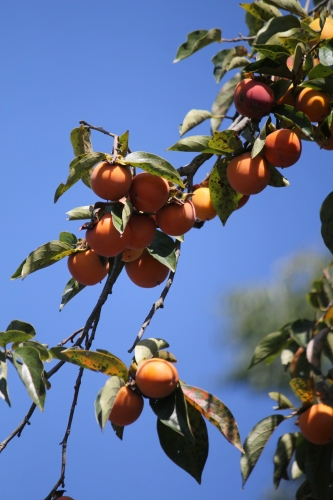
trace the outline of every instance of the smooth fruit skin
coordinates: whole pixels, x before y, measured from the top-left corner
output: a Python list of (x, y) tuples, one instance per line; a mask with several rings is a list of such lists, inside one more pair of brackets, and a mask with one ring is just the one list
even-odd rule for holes
[(323, 120), (327, 117), (330, 112), (330, 102), (331, 100), (329, 95), (323, 92), (314, 89), (308, 88), (304, 88), (296, 98), (295, 106), (297, 110), (305, 113), (309, 118), (311, 122), (319, 122)]
[(199, 220), (206, 221), (212, 220), (217, 214), (214, 208), (211, 200), (210, 191), (208, 187), (200, 187), (196, 189), (192, 198), (192, 202), (195, 208), (196, 216)]
[[(333, 36), (333, 19), (328, 17), (325, 22), (323, 29), (320, 35), (320, 39), (325, 39), (332, 38)], [(319, 18), (317, 18), (309, 24), (310, 28), (316, 31), (320, 31), (320, 22)]]
[(274, 94), (270, 87), (264, 83), (250, 79), (245, 79), (238, 83), (235, 89), (234, 100), (234, 104), (236, 109), (242, 116), (246, 117), (259, 119), (270, 113), (274, 103)]
[(251, 196), (245, 195), (244, 195), (239, 199), (238, 204), (235, 210), (237, 210), (243, 207), (248, 201), (250, 197)]
[(296, 97), (297, 99), (297, 93), (299, 93), (299, 90), (292, 84), (285, 93), (285, 94), (275, 103), (279, 105), (282, 104), (286, 104), (295, 107)]
[(168, 276), (169, 270), (165, 265), (158, 261), (149, 254), (145, 249), (141, 256), (137, 259), (131, 262), (125, 263), (125, 269), (128, 276), (135, 285), (145, 288), (152, 288), (162, 283), (166, 278)]
[(149, 398), (163, 398), (168, 396), (176, 389), (179, 379), (177, 370), (173, 364), (165, 360), (156, 358), (151, 358), (139, 364), (136, 374), (136, 384), (142, 393)]
[(128, 167), (115, 164), (113, 165), (105, 161), (97, 165), (94, 170), (91, 177), (91, 187), (94, 193), (102, 199), (111, 200), (118, 200), (126, 195), (130, 188), (132, 180), (132, 174), (130, 168)]
[(140, 249), (135, 249), (127, 248), (123, 251), (122, 256), (122, 261), (125, 262), (130, 262), (135, 260), (139, 258), (142, 254), (144, 250), (144, 248)]
[(148, 215), (132, 213), (132, 214), (128, 222), (131, 232), (131, 236), (130, 240), (128, 244), (128, 248), (137, 249), (142, 249), (150, 245), (153, 240), (155, 236), (156, 230), (156, 222), (154, 218)]
[(261, 155), (257, 155), (255, 158), (251, 159), (251, 152), (246, 152), (232, 159), (229, 164), (226, 171), (228, 180), (233, 189), (239, 193), (245, 195), (251, 195), (259, 193), (268, 185), (270, 178), (270, 172), (268, 163)]
[(298, 423), (301, 431), (305, 438), (311, 443), (320, 445), (332, 442), (333, 438), (333, 408), (327, 405), (319, 403), (312, 406), (300, 415)]
[(189, 231), (193, 227), (196, 217), (195, 207), (191, 201), (187, 200), (184, 204), (176, 203), (170, 203), (159, 210), (156, 214), (156, 218), (157, 224), (164, 233), (173, 236), (179, 236)]
[(98, 254), (93, 249), (88, 249), (88, 250), (76, 253), (69, 256), (67, 262), (68, 268), (70, 273), (74, 279), (83, 285), (87, 285), (88, 286), (97, 284), (104, 279), (108, 272), (109, 268), (109, 263), (103, 264)]
[(115, 256), (122, 252), (128, 245), (131, 234), (129, 227), (126, 226), (124, 233), (121, 235), (114, 226), (112, 220), (112, 215), (107, 212), (98, 223), (94, 225), (92, 229), (87, 230), (85, 238), (88, 244), (94, 251), (100, 255), (107, 257)]
[(300, 158), (302, 150), (302, 144), (297, 134), (291, 130), (287, 129), (280, 129), (274, 131), (266, 137), (265, 145), (263, 149), (263, 155), (272, 165), (282, 167), (289, 167), (295, 164)]
[(165, 205), (169, 196), (169, 184), (164, 178), (144, 172), (137, 175), (133, 178), (129, 194), (130, 200), (136, 209), (143, 212), (155, 212)]
[(137, 420), (141, 414), (144, 406), (144, 401), (141, 395), (135, 392), (128, 387), (124, 386), (120, 388), (115, 399), (109, 418), (110, 422), (116, 425), (121, 426), (126, 426), (131, 424)]

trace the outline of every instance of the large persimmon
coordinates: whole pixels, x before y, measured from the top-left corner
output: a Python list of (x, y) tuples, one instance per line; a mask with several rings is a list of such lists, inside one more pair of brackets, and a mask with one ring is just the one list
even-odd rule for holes
[(239, 82), (235, 88), (234, 99), (234, 104), (237, 111), (245, 117), (259, 119), (271, 112), (274, 102), (274, 94), (272, 90), (269, 86), (262, 82), (261, 82), (248, 78)]
[(113, 224), (111, 213), (106, 213), (98, 223), (93, 226), (93, 228), (86, 231), (86, 239), (90, 247), (100, 255), (108, 257), (116, 256), (126, 248), (130, 239), (131, 233), (130, 229), (127, 225), (123, 234), (120, 234)]
[(333, 408), (327, 405), (320, 403), (312, 406), (300, 415), (298, 421), (300, 429), (305, 438), (312, 443), (320, 445), (327, 444), (333, 441)]
[(196, 217), (196, 212), (193, 203), (188, 200), (183, 203), (177, 202), (166, 205), (156, 212), (156, 218), (157, 224), (163, 232), (172, 236), (180, 236), (187, 232), (193, 227)]
[(146, 247), (150, 245), (154, 238), (156, 230), (156, 223), (155, 219), (151, 216), (143, 214), (132, 213), (128, 222), (128, 225), (131, 231), (131, 237), (127, 247), (134, 249), (141, 249)]
[(311, 122), (320, 122), (326, 118), (329, 114), (331, 110), (331, 99), (329, 95), (325, 93), (315, 89), (309, 88), (304, 88), (297, 97), (295, 102), (295, 106), (297, 110), (302, 112), (307, 115)]
[(173, 364), (163, 359), (155, 358), (150, 358), (139, 364), (136, 374), (136, 383), (142, 394), (150, 398), (163, 398), (171, 394), (176, 389), (179, 379), (178, 372)]
[(289, 167), (295, 164), (301, 156), (302, 148), (302, 144), (300, 139), (294, 131), (287, 129), (277, 129), (266, 137), (265, 145), (263, 149), (263, 155), (272, 165), (280, 167)]
[(166, 278), (170, 270), (166, 266), (150, 255), (148, 251), (144, 250), (141, 256), (137, 259), (133, 261), (125, 263), (125, 269), (128, 275), (132, 282), (141, 287), (146, 288), (152, 288), (162, 283)]
[(136, 209), (143, 212), (155, 212), (165, 205), (169, 196), (169, 185), (166, 179), (146, 172), (142, 172), (135, 176), (132, 181), (129, 196), (130, 200)]
[(144, 403), (142, 396), (127, 386), (122, 386), (116, 396), (109, 418), (110, 422), (116, 425), (121, 426), (126, 426), (131, 424), (137, 420), (141, 414), (143, 409)]
[(130, 188), (132, 180), (132, 174), (130, 168), (116, 163), (115, 164), (111, 164), (105, 161), (98, 164), (93, 171), (91, 178), (91, 187), (94, 193), (101, 198), (108, 200), (118, 200), (126, 195)]
[(217, 215), (214, 207), (211, 200), (210, 191), (208, 187), (200, 187), (195, 190), (192, 198), (192, 202), (194, 206), (196, 214), (196, 217), (200, 220), (204, 221), (208, 221), (212, 219)]
[(78, 252), (69, 256), (67, 262), (69, 271), (73, 278), (81, 284), (84, 285), (95, 285), (104, 279), (108, 272), (109, 268), (109, 264), (107, 261), (103, 263), (99, 255), (92, 249)]
[(270, 178), (270, 172), (268, 163), (260, 154), (251, 159), (251, 152), (246, 152), (232, 159), (229, 164), (226, 171), (228, 180), (233, 189), (239, 193), (245, 195), (251, 195), (259, 193), (268, 185)]

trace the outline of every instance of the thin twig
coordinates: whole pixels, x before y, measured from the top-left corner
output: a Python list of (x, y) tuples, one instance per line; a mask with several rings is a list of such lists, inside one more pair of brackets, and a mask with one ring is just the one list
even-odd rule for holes
[(37, 407), (35, 403), (33, 403), (30, 408), (28, 412), (25, 416), (21, 423), (18, 426), (5, 440), (0, 443), (0, 453), (4, 450), (9, 442), (16, 436), (20, 437), (21, 434), (26, 425), (30, 425), (30, 421), (29, 420), (32, 415)]
[(323, 0), (323, 1), (316, 5), (316, 7), (315, 7), (308, 12), (309, 15), (312, 15), (314, 13), (323, 6), (327, 4), (330, 0)]
[(241, 36), (229, 39), (225, 38), (221, 38), (220, 42), (230, 42), (247, 41), (252, 41), (257, 37), (255, 36), (245, 36), (239, 35)]
[(70, 341), (72, 342), (75, 340), (73, 340), (77, 335), (83, 331), (83, 327), (77, 330), (73, 333), (67, 338), (63, 340), (56, 345), (61, 346), (62, 346), (66, 344), (66, 343)]
[(114, 134), (105, 130), (104, 128), (100, 127), (98, 127), (94, 126), (83, 120), (82, 119), (79, 123), (88, 127), (91, 129), (98, 131), (106, 135), (113, 137), (115, 137), (116, 134)]

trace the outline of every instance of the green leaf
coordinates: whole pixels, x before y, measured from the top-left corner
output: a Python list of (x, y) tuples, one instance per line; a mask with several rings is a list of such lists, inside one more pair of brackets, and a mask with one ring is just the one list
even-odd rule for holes
[(226, 130), (222, 132), (214, 132), (213, 136), (208, 143), (209, 148), (215, 149), (219, 154), (232, 153), (240, 151), (242, 148), (242, 142), (239, 137), (237, 132), (230, 130)]
[(265, 22), (268, 21), (273, 17), (278, 17), (283, 16), (278, 9), (274, 7), (268, 5), (262, 1), (254, 1), (253, 3), (247, 4), (243, 3), (239, 4), (240, 6), (252, 15)]
[[(259, 30), (262, 29), (263, 25), (264, 25), (264, 21), (263, 21), (257, 17), (253, 16), (250, 12), (246, 12), (245, 16), (245, 20), (247, 27), (248, 25), (249, 31), (248, 36), (255, 37)], [(253, 40), (249, 40), (248, 42), (251, 47), (253, 43)]]
[(153, 241), (147, 248), (150, 255), (163, 264), (168, 267), (171, 271), (175, 272), (177, 264), (176, 251), (178, 244), (171, 237), (160, 231), (156, 230), (155, 236)]
[(289, 383), (291, 388), (293, 392), (303, 403), (308, 404), (313, 404), (315, 396), (315, 391), (314, 382), (312, 378), (305, 379), (303, 378), (298, 378), (294, 377)]
[(180, 434), (175, 432), (169, 427), (165, 425), (158, 419), (157, 422), (157, 431), (161, 447), (168, 457), (177, 465), (189, 474), (200, 484), (202, 474), (208, 455), (208, 435), (205, 422), (200, 413), (193, 407), (189, 405), (188, 412), (192, 431), (195, 436), (195, 442), (193, 443), (188, 440)]
[(281, 436), (278, 441), (276, 450), (273, 461), (274, 463), (274, 473), (273, 477), (275, 489), (277, 489), (280, 483), (281, 479), (289, 479), (287, 469), (296, 446), (296, 441), (299, 433), (296, 432), (292, 433), (287, 433)]
[(77, 282), (74, 278), (70, 278), (70, 279), (67, 283), (62, 293), (61, 303), (60, 306), (59, 310), (61, 311), (66, 304), (75, 296), (82, 290), (86, 287), (85, 286)]
[(206, 30), (198, 30), (191, 32), (187, 36), (187, 41), (178, 48), (176, 56), (173, 62), (175, 63), (191, 55), (197, 51), (214, 42), (221, 42), (222, 33), (220, 29), (215, 28), (208, 31)]
[[(266, 43), (268, 44), (253, 44), (252, 48), (258, 51), (259, 51), (261, 58), (263, 57), (267, 57), (273, 60), (277, 60), (282, 58), (285, 56), (289, 57), (290, 53), (289, 50), (284, 47), (285, 46), (279, 45), (273, 44), (273, 45)], [(289, 84), (290, 86), (290, 81)]]
[(156, 155), (149, 153), (141, 151), (137, 151), (130, 154), (126, 156), (125, 161), (124, 159), (125, 164), (130, 165), (141, 168), (141, 169), (154, 175), (157, 175), (177, 184), (184, 188), (184, 184), (177, 171), (168, 161)]
[(330, 77), (322, 78), (317, 78), (308, 80), (302, 83), (301, 87), (307, 87), (322, 91), (328, 93), (332, 91), (333, 82), (333, 78), (329, 76)]
[(300, 28), (300, 24), (299, 20), (295, 17), (291, 15), (281, 16), (282, 17), (271, 18), (263, 28), (258, 32), (257, 37), (254, 44), (264, 44), (274, 36), (279, 35), (288, 31), (294, 28)]
[[(212, 108), (212, 114), (214, 115), (225, 116), (233, 102), (235, 89), (238, 83), (242, 80), (242, 76), (240, 72), (235, 75), (227, 82), (222, 86), (218, 94), (213, 103)], [(211, 118), (211, 128), (213, 132), (217, 130), (220, 126), (224, 118)]]
[(216, 397), (209, 393), (201, 389), (189, 385), (182, 382), (180, 382), (183, 393), (185, 394), (186, 400), (208, 419), (222, 434), (226, 439), (238, 449), (243, 452), (242, 444), (241, 443), (237, 424), (232, 414), (226, 405)]
[(255, 62), (247, 65), (244, 69), (245, 72), (251, 72), (270, 75), (277, 76), (284, 78), (290, 79), (292, 78), (292, 74), (285, 64), (287, 57), (285, 54), (280, 59), (274, 60), (267, 57), (262, 58)]
[(89, 173), (94, 166), (101, 161), (107, 160), (111, 160), (111, 156), (105, 153), (97, 152), (92, 152), (90, 153), (85, 153), (78, 156), (70, 163), (69, 168), (69, 175), (65, 184), (61, 183), (56, 190), (54, 198), (55, 204), (59, 198), (71, 187), (79, 180)]
[(321, 64), (325, 66), (331, 67), (332, 70), (333, 68), (333, 40), (329, 40), (325, 45), (320, 47), (318, 52), (318, 56)]
[[(308, 75), (308, 79), (304, 84), (307, 83), (307, 84), (311, 83), (311, 80), (324, 78), (329, 76), (333, 74), (333, 67), (327, 66), (329, 65), (323, 65), (320, 61), (320, 63), (314, 66), (310, 71)], [(301, 85), (304, 86), (303, 84)]]
[(119, 391), (125, 384), (123, 380), (117, 376), (111, 376), (107, 381), (103, 387), (99, 392), (96, 398), (94, 406), (95, 406), (95, 413), (96, 419), (102, 431), (103, 430), (109, 418), (114, 402)]
[(184, 135), (184, 134), (204, 121), (212, 117), (212, 115), (209, 111), (203, 110), (191, 109), (186, 115), (180, 128), (180, 136)]
[(264, 448), (272, 434), (277, 427), (285, 418), (283, 415), (277, 414), (265, 418), (255, 425), (248, 435), (244, 443), (244, 448), (245, 454), (242, 455), (240, 463), (243, 482), (243, 487), (257, 462)]
[(72, 130), (70, 134), (70, 139), (73, 149), (75, 157), (83, 154), (93, 152), (91, 140), (91, 133), (90, 128), (83, 125)]
[(0, 346), (3, 347), (10, 343), (17, 342), (25, 341), (33, 338), (36, 334), (35, 330), (32, 325), (18, 320), (13, 320), (8, 326), (6, 332), (0, 332)]
[(172, 146), (167, 149), (171, 151), (194, 152), (200, 152), (209, 154), (210, 153), (214, 154), (219, 152), (214, 149), (209, 148), (208, 144), (212, 137), (213, 136), (189, 136), (176, 142), (173, 146)]
[(279, 188), (280, 187), (288, 187), (290, 184), (288, 180), (272, 165), (270, 164), (269, 163), (270, 175), (269, 185), (273, 187)]
[(266, 359), (268, 357), (274, 354), (278, 355), (288, 342), (290, 338), (290, 333), (287, 328), (283, 328), (282, 330), (269, 334), (263, 338), (255, 349), (249, 368), (250, 368)]
[(122, 440), (124, 431), (124, 427), (123, 426), (119, 426), (112, 423), (111, 424), (111, 425), (117, 437), (121, 440)]
[(265, 0), (265, 3), (287, 11), (293, 14), (295, 14), (302, 17), (308, 17), (307, 11), (303, 9), (299, 1), (297, 0)]
[(125, 133), (118, 137), (118, 142), (119, 146), (118, 151), (120, 155), (124, 157), (127, 155), (128, 151), (129, 132), (130, 131), (126, 131)]
[[(40, 358), (39, 353), (34, 347), (18, 347), (12, 354), (13, 363), (32, 400), (42, 412), (44, 408), (46, 392), (43, 380), (44, 366)], [(18, 361), (22, 359), (22, 363)]]
[(263, 149), (265, 144), (267, 132), (267, 128), (268, 126), (271, 122), (271, 118), (269, 116), (261, 129), (259, 134), (254, 143), (253, 147), (251, 151), (251, 158), (253, 158), (259, 154)]
[(20, 320), (12, 320), (8, 326), (6, 330), (7, 332), (11, 330), (19, 330), (25, 333), (31, 337), (35, 336), (36, 332), (34, 328), (31, 324), (27, 323)]
[(143, 361), (150, 358), (155, 356), (157, 352), (161, 349), (169, 347), (169, 344), (165, 340), (158, 338), (149, 338), (147, 339), (143, 339), (138, 342), (135, 347), (134, 354), (136, 363), (139, 364)]
[(302, 346), (305, 350), (308, 344), (311, 339), (314, 326), (316, 322), (305, 319), (299, 319), (290, 324), (290, 331), (291, 337), (299, 344), (297, 345)]
[(76, 245), (78, 241), (77, 237), (73, 234), (68, 232), (61, 232), (59, 236), (59, 241), (66, 243), (72, 246), (74, 246)]
[(177, 363), (177, 359), (170, 351), (160, 350), (156, 352), (157, 353), (153, 356), (156, 358), (163, 359), (173, 363)]
[(90, 206), (82, 206), (73, 209), (65, 213), (68, 215), (67, 221), (68, 220), (80, 220), (91, 219), (92, 215), (92, 213), (90, 210)]
[(0, 396), (11, 408), (11, 403), (9, 397), (7, 383), (7, 366), (6, 359), (3, 352), (1, 350), (0, 353), (4, 355), (0, 357)]
[(283, 120), (287, 120), (289, 122), (293, 124), (303, 132), (307, 136), (311, 139), (312, 131), (312, 125), (308, 117), (304, 112), (298, 111), (293, 107), (285, 104), (286, 105), (277, 105), (273, 107), (272, 112), (279, 118)]
[(274, 407), (275, 410), (294, 409), (295, 409), (294, 405), (292, 403), (286, 396), (279, 392), (271, 392), (267, 394), (269, 395), (269, 397), (278, 403), (278, 406)]
[(333, 252), (333, 192), (331, 192), (325, 199), (321, 207), (320, 211), (321, 229), (321, 233), (324, 243), (332, 254)]
[(214, 77), (217, 83), (221, 82), (220, 81), (227, 72), (228, 71), (237, 67), (241, 67), (246, 65), (250, 62), (248, 58), (244, 57), (248, 54), (248, 50), (243, 46), (237, 46), (231, 49), (225, 49), (218, 52), (212, 59), (214, 66)]
[(32, 347), (38, 351), (41, 360), (44, 361), (51, 361), (52, 357), (47, 349), (47, 346), (44, 345), (37, 341), (26, 340), (24, 341), (20, 341), (18, 342), (19, 346), (13, 346), (13, 350), (17, 351), (18, 347)]
[(314, 498), (322, 500), (330, 500), (332, 497), (332, 487), (330, 486), (332, 481), (331, 465), (333, 444), (331, 443), (324, 445), (315, 445), (307, 441), (306, 442), (305, 472), (311, 488), (311, 492)]

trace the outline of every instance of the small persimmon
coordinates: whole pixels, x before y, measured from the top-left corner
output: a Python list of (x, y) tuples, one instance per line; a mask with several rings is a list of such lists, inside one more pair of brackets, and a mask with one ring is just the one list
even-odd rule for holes
[(98, 164), (93, 171), (91, 178), (91, 187), (94, 193), (101, 198), (108, 200), (118, 200), (126, 195), (130, 188), (132, 180), (132, 174), (129, 167), (118, 164), (111, 164), (105, 161)]
[(127, 225), (123, 234), (120, 234), (113, 224), (111, 213), (106, 213), (97, 224), (94, 225), (93, 228), (86, 231), (86, 238), (88, 245), (100, 255), (108, 257), (116, 256), (126, 248), (130, 239), (131, 233), (130, 229)]
[(329, 443), (333, 441), (333, 407), (320, 403), (312, 406), (304, 412), (300, 414), (298, 422), (301, 431), (305, 438), (313, 444), (321, 445)]
[(141, 172), (133, 178), (129, 192), (129, 196), (130, 200), (136, 209), (143, 212), (155, 212), (165, 205), (169, 196), (169, 185), (166, 179), (146, 172)]
[(145, 249), (140, 257), (133, 261), (125, 263), (125, 269), (127, 274), (133, 283), (140, 287), (147, 288), (152, 288), (162, 283), (166, 278), (170, 270), (166, 266), (150, 255), (148, 251)]
[(128, 222), (131, 232), (131, 237), (127, 247), (134, 249), (142, 249), (150, 245), (154, 238), (156, 230), (156, 223), (155, 219), (151, 216), (143, 214), (132, 213)]
[(144, 248), (140, 249), (136, 249), (126, 248), (122, 253), (122, 261), (125, 262), (130, 262), (135, 260), (141, 256), (144, 250)]
[(297, 97), (295, 102), (295, 106), (297, 110), (302, 112), (307, 115), (311, 122), (319, 122), (325, 119), (329, 114), (331, 109), (330, 106), (331, 100), (329, 95), (325, 93), (315, 89), (309, 88), (304, 88)]
[(267, 136), (263, 150), (263, 155), (272, 165), (280, 167), (289, 167), (295, 164), (301, 156), (302, 148), (302, 143), (298, 136), (294, 131), (287, 129), (278, 129)]
[(87, 249), (89, 250), (82, 251), (72, 254), (68, 257), (67, 263), (69, 271), (73, 278), (81, 284), (87, 286), (96, 284), (103, 280), (107, 274), (109, 269), (109, 263), (107, 262), (103, 263), (99, 255), (93, 249)]
[(142, 396), (128, 387), (126, 386), (122, 386), (116, 396), (109, 418), (110, 422), (114, 424), (119, 426), (123, 426), (130, 425), (138, 419), (142, 412), (144, 404), (144, 401)]
[(245, 195), (251, 195), (259, 193), (268, 185), (270, 178), (270, 173), (269, 166), (266, 160), (260, 155), (251, 158), (251, 152), (246, 152), (232, 159), (229, 164), (226, 171), (228, 180), (233, 189), (239, 193)]
[(196, 217), (200, 220), (204, 221), (208, 221), (212, 219), (217, 215), (214, 207), (211, 200), (210, 191), (208, 187), (200, 187), (196, 189), (192, 198), (192, 202), (194, 206), (196, 214)]
[(142, 394), (150, 398), (163, 398), (171, 394), (176, 388), (179, 380), (178, 371), (172, 363), (163, 359), (155, 358), (150, 358), (139, 364), (136, 374), (136, 383)]
[(193, 227), (196, 217), (195, 209), (193, 203), (188, 200), (183, 203), (170, 203), (157, 211), (156, 216), (157, 224), (163, 232), (172, 236), (180, 236), (187, 232)]

